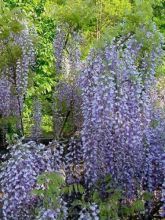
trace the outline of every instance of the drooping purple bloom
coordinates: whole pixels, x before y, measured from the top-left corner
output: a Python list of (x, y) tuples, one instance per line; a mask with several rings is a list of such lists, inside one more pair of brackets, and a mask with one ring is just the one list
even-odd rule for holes
[[(83, 105), (83, 115), (84, 119), (82, 132), (83, 150), (85, 166), (85, 174), (86, 182), (89, 187), (95, 183), (99, 178), (103, 178), (108, 174), (112, 175), (113, 187), (121, 188), (125, 196), (130, 199), (135, 199), (142, 186), (146, 173), (146, 169), (148, 161), (151, 173), (153, 191), (157, 189), (158, 185), (162, 183), (162, 178), (158, 178), (162, 175), (162, 168), (161, 155), (163, 152), (162, 144), (159, 143), (160, 139), (160, 134), (157, 138), (156, 145), (152, 143), (151, 139), (148, 135), (149, 133), (153, 134), (163, 127), (162, 126), (151, 129), (153, 118), (154, 107), (151, 96), (151, 89), (155, 84), (155, 80), (154, 76), (157, 62), (161, 51), (159, 47), (152, 49), (151, 53), (145, 52), (140, 61), (139, 55), (143, 49), (143, 45), (140, 45), (134, 37), (130, 37), (124, 44), (121, 44), (122, 40), (118, 42), (114, 41), (109, 45), (105, 45), (105, 47), (96, 51), (91, 51), (82, 74), (81, 78)], [(149, 191), (150, 186), (146, 189)]]

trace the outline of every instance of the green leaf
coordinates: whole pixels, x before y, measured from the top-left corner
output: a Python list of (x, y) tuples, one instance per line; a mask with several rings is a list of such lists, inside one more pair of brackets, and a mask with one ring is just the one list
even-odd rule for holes
[(153, 198), (153, 193), (149, 192), (144, 192), (143, 195), (143, 199), (146, 201), (151, 201)]

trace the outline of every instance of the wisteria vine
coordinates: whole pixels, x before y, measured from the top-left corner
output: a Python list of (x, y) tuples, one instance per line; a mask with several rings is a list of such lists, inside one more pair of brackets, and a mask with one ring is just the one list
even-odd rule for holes
[[(155, 75), (156, 65), (161, 57), (161, 46), (153, 48), (150, 52), (146, 52), (142, 44), (137, 41), (134, 36), (125, 39), (124, 37), (119, 40), (114, 40), (110, 45), (106, 44), (104, 48), (97, 51), (92, 50), (89, 56), (81, 78), (82, 82), (83, 112), (84, 120), (82, 133), (85, 173), (86, 184), (90, 187), (97, 182), (97, 180), (103, 178), (109, 173), (112, 177), (111, 187), (122, 189), (123, 194), (129, 201), (138, 198), (140, 192), (144, 190), (145, 177), (147, 176), (147, 183), (145, 183), (145, 190), (150, 191), (160, 190), (160, 186), (162, 185), (163, 173), (162, 161), (161, 157), (164, 151), (164, 143), (160, 137), (164, 131), (164, 125), (159, 117), (161, 117), (158, 112), (154, 111), (154, 103), (152, 100), (151, 88), (155, 86)], [(142, 58), (138, 59), (141, 54)]]
[[(3, 194), (3, 210), (4, 220), (10, 219), (61, 219), (97, 220), (102, 218), (103, 204), (113, 202), (119, 206), (115, 214), (117, 219), (122, 215), (122, 207), (129, 207), (140, 199), (144, 206), (143, 212), (138, 215), (144, 217), (150, 217), (156, 213), (165, 218), (165, 181), (164, 168), (165, 164), (164, 147), (165, 120), (164, 109), (160, 107), (156, 87), (155, 69), (160, 63), (162, 54), (161, 45), (153, 44), (150, 50), (146, 50), (145, 45), (132, 34), (118, 38), (113, 39), (110, 43), (106, 43), (103, 48), (92, 49), (86, 61), (82, 65), (79, 45), (73, 43), (71, 39), (78, 40), (79, 36), (72, 32), (68, 34), (66, 30), (59, 28), (54, 43), (56, 72), (59, 77), (55, 87), (53, 108), (56, 139), (47, 146), (30, 142), (26, 144), (18, 143), (11, 149), (11, 157), (2, 165), (1, 179)], [(9, 110), (11, 92), (12, 80), (16, 80), (16, 91), (21, 96), (14, 96), (20, 104), (22, 110), (22, 100), (26, 86), (28, 69), (32, 61), (29, 56), (33, 58), (32, 41), (28, 54), (24, 53), (27, 48), (22, 35), (22, 40), (15, 38), (16, 45), (20, 43), (23, 53), (23, 59), (17, 60), (16, 73), (11, 69), (7, 78), (0, 81), (0, 85), (5, 88), (7, 83), (11, 86), (2, 94), (6, 101), (2, 102), (0, 109)], [(52, 189), (52, 195), (49, 185), (54, 179), (49, 178), (43, 183), (37, 186), (37, 177), (44, 173), (48, 174), (58, 172), (61, 176), (62, 172), (65, 180), (55, 186), (59, 189)], [(34, 136), (39, 137), (41, 117), (40, 104), (37, 100), (34, 118), (36, 123), (33, 129)], [(65, 136), (65, 127), (69, 127), (70, 119), (73, 128), (69, 138)], [(47, 199), (50, 203), (45, 205), (42, 190), (48, 190)], [(149, 200), (143, 198), (146, 194), (153, 198)], [(118, 198), (113, 198), (116, 192), (120, 192)], [(38, 190), (38, 194), (32, 194), (33, 189)], [(147, 36), (152, 37), (152, 33), (148, 32)], [(16, 77), (11, 77), (14, 72)], [(35, 217), (36, 207), (38, 211)], [(81, 70), (80, 79), (78, 74)], [(107, 215), (107, 219), (112, 218)]]

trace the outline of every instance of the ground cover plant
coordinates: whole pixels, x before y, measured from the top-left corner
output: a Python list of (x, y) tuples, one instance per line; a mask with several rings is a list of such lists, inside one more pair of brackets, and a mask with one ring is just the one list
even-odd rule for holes
[(122, 220), (165, 219), (165, 121), (164, 46), (163, 23), (161, 14), (164, 6), (163, 1), (130, 1), (114, 0), (84, 1), (80, 0), (56, 1), (49, 0), (43, 1), (33, 0), (32, 2), (0, 0), (0, 133), (0, 141), (3, 148), (7, 153), (3, 155), (0, 165), (0, 181), (2, 214), (1, 219), (6, 220), (100, 220)]

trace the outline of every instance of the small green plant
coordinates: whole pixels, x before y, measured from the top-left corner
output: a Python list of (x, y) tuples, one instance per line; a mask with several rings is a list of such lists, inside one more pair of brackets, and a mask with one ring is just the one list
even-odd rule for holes
[(59, 208), (59, 202), (58, 200), (62, 193), (62, 186), (64, 183), (64, 178), (61, 173), (55, 172), (46, 172), (38, 177), (37, 184), (39, 187), (39, 189), (35, 189), (31, 192), (35, 195), (41, 198), (43, 202), (43, 206), (46, 208), (51, 208), (55, 209)]
[[(110, 219), (114, 220), (123, 219), (134, 219), (132, 218), (138, 219), (135, 217), (140, 216), (144, 216), (145, 206), (146, 202), (148, 202), (152, 201), (153, 197), (152, 193), (148, 192), (143, 192), (143, 194), (139, 196), (136, 200), (131, 201), (125, 200), (124, 196), (123, 191), (118, 188), (114, 189), (112, 186), (113, 181), (111, 177), (111, 175), (108, 175), (103, 179), (98, 180), (96, 188), (93, 191), (91, 201), (99, 206), (100, 214), (100, 219), (102, 220), (106, 220)], [(101, 190), (104, 186), (104, 193), (101, 193), (100, 188)]]
[[(67, 214), (70, 219), (77, 219), (82, 209), (89, 213), (90, 217), (91, 208), (90, 210), (92, 204), (97, 204), (100, 213), (99, 214), (101, 220), (106, 220), (110, 219), (114, 220), (135, 218), (138, 216), (144, 216), (145, 204), (146, 202), (150, 202), (153, 198), (152, 194), (148, 192), (144, 192), (138, 199), (131, 201), (125, 201), (123, 193), (120, 189), (115, 189), (111, 187), (112, 180), (110, 175), (107, 175), (104, 179), (98, 180), (97, 184), (95, 188), (88, 191), (83, 185), (78, 183), (68, 184), (65, 183), (65, 180), (62, 174), (58, 172), (46, 172), (38, 177), (37, 184), (39, 188), (33, 190), (33, 194), (41, 199), (42, 202), (45, 209), (50, 209), (52, 210), (61, 209), (59, 200), (62, 198), (67, 202), (68, 213)], [(63, 217), (62, 208), (59, 216), (59, 220)], [(104, 193), (101, 193), (100, 188), (104, 187), (105, 189)]]

